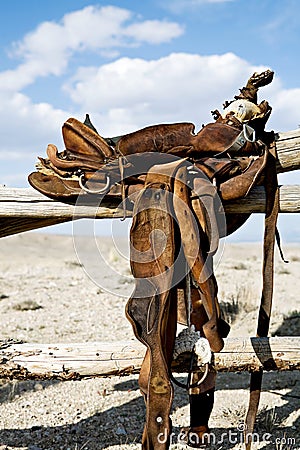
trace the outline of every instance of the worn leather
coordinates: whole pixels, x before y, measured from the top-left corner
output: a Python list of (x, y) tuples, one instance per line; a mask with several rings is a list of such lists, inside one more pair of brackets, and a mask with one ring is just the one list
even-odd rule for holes
[[(177, 319), (176, 310), (176, 295), (178, 279), (174, 287), (174, 273), (176, 269), (176, 249), (179, 241), (181, 244), (188, 271), (192, 274), (194, 283), (192, 303), (192, 321), (208, 340), (213, 351), (220, 351), (223, 346), (222, 334), (219, 329), (220, 311), (217, 299), (217, 287), (212, 266), (212, 258), (200, 243), (197, 219), (194, 215), (190, 199), (192, 190), (187, 186), (187, 162), (180, 160), (172, 163), (154, 167), (148, 172), (144, 187), (135, 203), (131, 233), (131, 268), (136, 281), (135, 290), (126, 307), (126, 315), (132, 324), (136, 337), (147, 346), (148, 350), (143, 363), (139, 380), (140, 387), (145, 397), (147, 414), (142, 447), (147, 450), (168, 448), (168, 442), (160, 443), (158, 437), (170, 433), (170, 420), (169, 416), (173, 393), (169, 372), (169, 366), (174, 344), (174, 330)], [(181, 238), (176, 240), (175, 222)], [(186, 266), (181, 259), (179, 270)]]
[[(203, 331), (210, 344), (212, 351), (219, 352), (223, 347), (224, 343), (218, 329), (219, 309), (217, 305), (215, 278), (213, 274), (212, 257), (210, 256), (205, 259), (205, 254), (200, 242), (200, 235), (198, 229), (198, 225), (193, 214), (192, 205), (190, 199), (190, 193), (187, 184), (187, 169), (185, 165), (178, 169), (174, 183), (174, 197), (173, 201), (174, 211), (178, 222), (183, 250), (187, 263), (193, 277), (193, 282), (198, 288), (201, 298), (208, 320), (203, 326)], [(214, 216), (213, 209), (210, 216)]]
[(175, 255), (175, 242), (174, 225), (171, 208), (171, 198), (173, 182), (173, 176), (181, 162), (177, 162), (161, 168), (154, 167), (147, 175), (144, 188), (141, 192), (135, 204), (133, 219), (130, 236), (131, 252), (131, 264), (132, 272), (136, 280), (135, 290), (126, 307), (126, 315), (132, 324), (136, 337), (147, 346), (148, 351), (143, 362), (140, 379), (140, 387), (145, 396), (146, 406), (146, 422), (143, 437), (142, 448), (149, 450), (165, 450), (170, 445), (158, 436), (170, 435), (171, 425), (169, 416), (173, 397), (173, 390), (169, 375), (169, 367), (172, 357), (175, 335), (177, 317), (176, 312), (176, 297), (173, 293), (172, 284)]
[[(264, 241), (263, 264), (263, 284), (260, 307), (258, 316), (257, 333), (258, 337), (268, 337), (272, 306), (274, 269), (273, 271), (274, 259), (274, 251), (276, 227), (279, 210), (279, 190), (277, 181), (276, 164), (276, 152), (274, 144), (268, 154), (268, 163), (266, 173), (267, 184), (266, 185), (266, 205), (265, 226)], [(251, 450), (252, 434), (254, 430), (255, 421), (258, 410), (262, 383), (263, 371), (251, 373), (250, 386), (250, 391), (249, 404), (245, 422), (246, 423), (245, 436), (246, 450)]]
[[(196, 134), (193, 133), (195, 126), (190, 123), (165, 124), (151, 126), (124, 136), (120, 138), (115, 148), (108, 145), (106, 141), (93, 130), (76, 119), (69, 118), (63, 126), (63, 136), (66, 149), (60, 153), (54, 144), (49, 144), (47, 148), (47, 158), (39, 158), (38, 171), (30, 174), (28, 179), (30, 184), (44, 194), (52, 198), (63, 199), (69, 197), (72, 202), (73, 196), (86, 195), (86, 192), (82, 191), (78, 183), (78, 177), (84, 175), (85, 180), (91, 180), (91, 191), (105, 187), (105, 181), (94, 174), (102, 169), (112, 177), (112, 183), (120, 178), (118, 170), (117, 158), (121, 155), (125, 155), (128, 167), (126, 168), (127, 176), (132, 172), (137, 173), (147, 173), (153, 164), (150, 157), (145, 154), (157, 153), (164, 154), (168, 163), (168, 154), (189, 159), (201, 168), (208, 177), (222, 180), (236, 175), (242, 171), (245, 164), (245, 155), (256, 155), (261, 151), (259, 143), (245, 142), (238, 155), (240, 159), (231, 159), (236, 157), (235, 151), (230, 156), (230, 148), (241, 132), (240, 125), (231, 126), (225, 121), (212, 123), (205, 126)], [(134, 164), (130, 164), (130, 155), (135, 155)], [(226, 158), (219, 159), (218, 155), (222, 153)], [(40, 177), (40, 172), (49, 177)], [(136, 158), (140, 154), (144, 157)]]
[(113, 152), (111, 148), (103, 138), (96, 132), (88, 126), (85, 125), (76, 119), (70, 118), (63, 124), (62, 132), (64, 141), (67, 151), (69, 151), (71, 156), (74, 154), (75, 159), (78, 155), (82, 155), (97, 158), (103, 162), (104, 160), (113, 156)]

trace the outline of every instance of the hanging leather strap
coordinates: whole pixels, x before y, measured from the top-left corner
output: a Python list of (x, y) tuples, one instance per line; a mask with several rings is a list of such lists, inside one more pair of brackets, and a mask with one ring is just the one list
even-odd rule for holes
[[(205, 336), (208, 340), (212, 351), (218, 352), (222, 349), (224, 344), (218, 328), (219, 310), (217, 303), (215, 279), (213, 275), (212, 256), (208, 255), (206, 260), (201, 246), (200, 237), (198, 224), (194, 215), (190, 198), (190, 193), (187, 184), (187, 168), (183, 166), (178, 169), (176, 178), (174, 182), (174, 210), (178, 222), (183, 250), (188, 267), (192, 275), (194, 284), (199, 290), (203, 304), (209, 320), (203, 325), (203, 329)], [(203, 182), (204, 186), (203, 191), (207, 191), (207, 182), (204, 178)], [(210, 212), (211, 216), (216, 217), (213, 208)], [(216, 223), (214, 221), (214, 232), (218, 232)], [(198, 195), (201, 196), (200, 189)], [(214, 187), (209, 183), (210, 186)]]
[[(265, 174), (266, 207), (264, 241), (263, 258), (263, 284), (260, 308), (258, 317), (257, 334), (258, 337), (267, 337), (268, 335), (271, 314), (273, 291), (274, 265), (274, 251), (277, 219), (279, 211), (279, 192), (276, 169), (276, 155), (275, 142), (270, 146)], [(263, 370), (251, 373), (250, 386), (250, 396), (248, 410), (245, 423), (245, 442), (246, 450), (250, 450), (255, 421), (259, 405), (262, 382)]]

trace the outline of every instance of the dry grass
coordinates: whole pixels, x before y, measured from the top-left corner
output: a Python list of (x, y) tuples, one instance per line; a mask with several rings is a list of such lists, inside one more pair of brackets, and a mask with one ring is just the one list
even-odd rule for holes
[(275, 450), (292, 450), (294, 446), (286, 444), (286, 441), (288, 441), (288, 437), (287, 439), (285, 434), (283, 438), (280, 443), (276, 442), (275, 444), (276, 446)]
[(234, 292), (231, 293), (224, 296), (226, 299), (220, 302), (220, 305), (222, 313), (222, 318), (230, 324), (232, 324), (244, 313), (248, 313), (252, 311), (256, 310), (256, 306), (253, 301), (253, 298), (255, 298), (252, 288), (248, 285), (237, 285)]
[(280, 424), (280, 420), (278, 415), (276, 411), (276, 407), (270, 409), (266, 408), (262, 409), (258, 417), (258, 426), (262, 426), (264, 430), (268, 433), (273, 434), (274, 432)]
[(42, 306), (35, 301), (33, 300), (24, 300), (24, 301), (17, 303), (13, 306), (13, 309), (17, 311), (27, 311), (32, 310), (30, 311), (37, 310), (43, 308)]
[(237, 270), (248, 270), (248, 266), (244, 263), (243, 262), (239, 262), (235, 264), (232, 267), (232, 269)]
[(292, 255), (289, 259), (291, 262), (300, 262), (300, 257), (296, 255)]
[(290, 275), (291, 273), (291, 271), (286, 267), (280, 267), (280, 268), (276, 270), (276, 273), (279, 275)]

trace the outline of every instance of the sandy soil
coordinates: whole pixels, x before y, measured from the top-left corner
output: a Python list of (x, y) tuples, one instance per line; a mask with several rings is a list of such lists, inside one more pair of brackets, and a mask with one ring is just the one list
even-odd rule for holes
[[(133, 287), (133, 281), (129, 269), (128, 259), (123, 257), (127, 250), (127, 239), (117, 239), (117, 243), (107, 239), (75, 238), (75, 249), (72, 237), (31, 233), (0, 239), (0, 311), (2, 324), (0, 341), (10, 338), (31, 342), (55, 343), (62, 342), (110, 341), (133, 338), (132, 330), (124, 315), (124, 307)], [(139, 449), (144, 419), (144, 403), (137, 386), (137, 376), (62, 382), (31, 382), (0, 381), (0, 449), (58, 450)], [(217, 257), (216, 270), (221, 300), (226, 317), (232, 322), (231, 336), (255, 335), (257, 312), (261, 286), (261, 244), (225, 244)], [(255, 449), (281, 450), (300, 449), (299, 372), (265, 374), (257, 427), (260, 442), (252, 446)], [(216, 442), (210, 447), (215, 450), (242, 449), (240, 427), (247, 407), (249, 374), (218, 374), (215, 406), (210, 423)], [(286, 258), (291, 262), (285, 264), (276, 256), (274, 306), (271, 325), (271, 335), (299, 335), (300, 245), (284, 246)], [(174, 436), (171, 449), (189, 448), (179, 441), (180, 431), (189, 424), (189, 411), (186, 392), (176, 388), (172, 416)]]

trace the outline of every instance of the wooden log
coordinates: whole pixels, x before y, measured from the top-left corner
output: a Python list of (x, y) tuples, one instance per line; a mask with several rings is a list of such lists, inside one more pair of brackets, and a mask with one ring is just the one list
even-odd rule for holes
[[(83, 218), (119, 218), (123, 216), (123, 209), (118, 206), (119, 200), (113, 201), (103, 201), (100, 206), (92, 206), (84, 205), (76, 206), (56, 201), (49, 199), (30, 188), (0, 188), (0, 219), (5, 218), (20, 218), (24, 217), (32, 219), (49, 219), (65, 221)], [(226, 212), (261, 213), (265, 212), (265, 191), (263, 187), (254, 187), (251, 192), (246, 198), (234, 201), (226, 202), (224, 206)], [(300, 212), (300, 185), (280, 186), (280, 212), (289, 213)], [(129, 218), (132, 214), (132, 211), (126, 211)]]
[[(225, 212), (230, 213), (264, 213), (265, 211), (266, 202), (265, 189), (262, 187), (254, 187), (251, 191), (248, 196), (242, 199), (224, 203), (224, 208)], [(279, 212), (284, 213), (296, 213), (300, 212), (300, 185), (284, 185), (280, 187), (280, 205)]]
[[(104, 377), (118, 375), (126, 375), (139, 372), (145, 352), (145, 347), (137, 341), (116, 342), (104, 343), (103, 342), (70, 344), (36, 344), (16, 343), (8, 341), (0, 343), (0, 378), (19, 379), (53, 379), (70, 380), (92, 377)], [(300, 369), (300, 337), (248, 338), (241, 338), (225, 339), (225, 345), (223, 350), (213, 355), (213, 365), (218, 372), (256, 371), (260, 369), (286, 371)], [(189, 355), (173, 364), (173, 371), (179, 373), (186, 371), (189, 366)]]
[[(78, 206), (71, 205), (55, 201), (48, 198), (30, 188), (19, 188), (11, 189), (2, 187), (0, 190), (0, 237), (4, 237), (13, 234), (83, 218), (101, 219), (102, 218), (119, 218), (123, 217), (123, 210), (117, 206), (117, 202), (103, 202), (100, 207), (82, 205)], [(265, 210), (265, 191), (263, 187), (255, 187), (247, 197), (236, 201), (226, 202), (224, 205), (225, 212), (232, 213), (263, 213)], [(296, 185), (289, 186), (281, 186), (280, 191), (280, 213), (298, 213), (300, 210), (300, 186)], [(131, 217), (133, 211), (127, 211), (127, 217)]]
[(52, 218), (51, 217), (42, 219), (41, 218), (23, 217), (17, 217), (15, 218), (11, 217), (5, 218), (7, 217), (0, 217), (0, 238), (24, 232), (59, 224), (64, 223), (70, 221), (65, 219), (60, 219), (56, 217)]
[(27, 202), (20, 202), (17, 197), (12, 201), (6, 201), (2, 202), (0, 198), (0, 217), (8, 218), (23, 217), (40, 219), (49, 218), (56, 218), (65, 221), (82, 218), (107, 218), (122, 217), (122, 210), (117, 208), (115, 204), (110, 207), (102, 205), (99, 207), (82, 205), (78, 207), (60, 202), (54, 201), (46, 201), (43, 196), (39, 201)]
[[(120, 208), (117, 207), (121, 200), (104, 200), (100, 207), (82, 205), (77, 207), (73, 205), (52, 200), (31, 188), (7, 188), (0, 185), (0, 238), (19, 233), (71, 221), (77, 218), (120, 218), (124, 215)], [(129, 210), (128, 217), (132, 214)]]
[(300, 129), (290, 131), (276, 133), (275, 137), (276, 141), (277, 159), (278, 157), (277, 166), (277, 172), (280, 173), (286, 172), (298, 169), (300, 168)]

